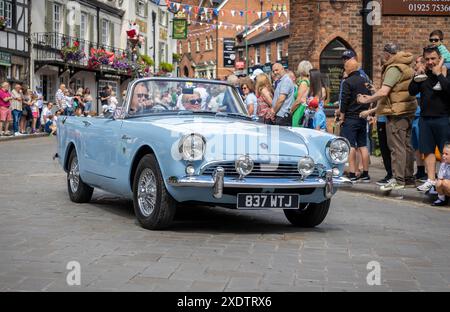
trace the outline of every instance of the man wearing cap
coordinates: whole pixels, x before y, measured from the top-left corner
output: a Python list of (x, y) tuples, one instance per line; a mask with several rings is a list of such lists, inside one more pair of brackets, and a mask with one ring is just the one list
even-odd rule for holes
[(272, 105), (272, 111), (276, 118), (275, 120), (275, 124), (281, 126), (292, 126), (292, 120), (290, 112), (290, 109), (294, 101), (294, 96), (295, 88), (294, 84), (282, 65), (279, 63), (275, 63), (272, 68), (274, 76), (280, 77), (274, 95)]
[[(391, 151), (391, 155), (393, 174), (393, 178), (389, 180), (387, 184), (381, 186), (380, 190), (385, 191), (396, 190), (405, 188), (405, 185), (415, 185), (414, 172), (414, 151), (411, 144), (412, 124), (417, 106), (417, 102), (416, 97), (409, 94), (409, 85), (415, 75), (411, 65), (414, 59), (411, 53), (400, 51), (398, 45), (390, 43), (385, 45), (383, 53), (382, 82), (382, 86), (373, 96), (365, 95), (358, 96), (358, 102), (362, 104), (372, 103), (378, 101), (376, 109), (377, 115), (386, 116), (387, 118), (386, 128), (388, 144)], [(365, 116), (372, 111), (361, 112), (361, 116)]]
[(260, 69), (259, 68), (255, 70), (254, 70), (251, 76), (250, 77), (253, 81), (254, 83), (258, 75), (265, 73)]

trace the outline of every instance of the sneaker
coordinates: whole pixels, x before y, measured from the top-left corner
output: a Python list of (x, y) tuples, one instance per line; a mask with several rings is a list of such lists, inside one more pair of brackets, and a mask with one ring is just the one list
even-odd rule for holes
[(423, 191), (425, 192), (430, 190), (435, 184), (435, 182), (430, 180), (427, 180), (425, 183), (417, 187), (418, 192), (419, 191)]
[(13, 134), (9, 131), (6, 131), (6, 133), (5, 131), (3, 135), (6, 136), (10, 136)]
[(396, 179), (394, 178), (393, 178), (389, 180), (387, 184), (380, 187), (380, 190), (383, 191), (388, 191), (404, 189), (405, 187), (404, 185), (397, 183)]
[(441, 86), (440, 82), (436, 82), (438, 83), (433, 87), (433, 90), (437, 91), (441, 91), (442, 90), (442, 86)]
[(427, 80), (428, 76), (425, 74), (421, 74), (416, 76), (415, 75), (414, 80), (415, 82), (419, 83), (424, 81)]
[(20, 132), (16, 132), (15, 131), (14, 136), (20, 136), (21, 135)]
[(411, 180), (406, 180), (405, 183), (405, 187), (408, 188), (415, 188), (416, 186), (415, 179), (409, 179)]
[(376, 182), (377, 185), (382, 186), (387, 184), (392, 177), (391, 176), (387, 176), (382, 179)]
[(445, 200), (442, 200), (438, 198), (437, 200), (432, 203), (432, 206), (444, 206), (448, 204), (448, 199), (446, 196)]
[(371, 181), (370, 176), (368, 175), (366, 176), (361, 176), (359, 179), (360, 182), (365, 183), (370, 183)]
[(435, 186), (432, 186), (429, 190), (424, 193), (427, 195), (438, 195), (438, 191), (437, 193)]
[(348, 177), (352, 183), (355, 183), (359, 181), (360, 177), (358, 176), (354, 176), (356, 177)]

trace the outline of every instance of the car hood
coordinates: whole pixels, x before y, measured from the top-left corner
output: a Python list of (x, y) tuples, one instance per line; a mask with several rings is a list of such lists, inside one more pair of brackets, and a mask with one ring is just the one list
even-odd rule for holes
[[(225, 117), (203, 116), (161, 117), (157, 119), (151, 118), (152, 125), (170, 131), (170, 136), (178, 140), (184, 135), (195, 133), (200, 134), (205, 137), (207, 144), (207, 154), (215, 154), (217, 159), (221, 154), (226, 160), (232, 156), (247, 154), (257, 156), (271, 155), (296, 157), (309, 155), (309, 151), (304, 138), (301, 133), (295, 132), (286, 127), (271, 126), (255, 122)], [(142, 118), (143, 121), (148, 118)]]

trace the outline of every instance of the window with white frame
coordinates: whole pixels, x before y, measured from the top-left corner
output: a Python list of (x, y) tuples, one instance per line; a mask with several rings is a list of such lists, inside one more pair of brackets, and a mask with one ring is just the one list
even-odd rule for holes
[(168, 21), (168, 15), (166, 11), (159, 9), (159, 24), (162, 26), (167, 27)]
[(6, 26), (8, 27), (12, 27), (12, 15), (13, 17), (12, 10), (12, 1), (10, 0), (0, 0), (0, 16), (3, 16), (6, 20)]
[(164, 42), (160, 42), (159, 45), (159, 58), (160, 62), (167, 62), (167, 44)]
[(215, 49), (214, 48), (213, 43), (213, 38), (214, 37), (210, 36), (210, 45), (209, 45), (211, 50)]
[(81, 13), (80, 20), (80, 38), (82, 39), (86, 39), (87, 29), (87, 24), (88, 18), (86, 13)]
[(179, 42), (179, 54), (182, 54), (183, 52), (182, 44), (183, 43)]
[(188, 41), (187, 46), (188, 53), (191, 53), (191, 43), (192, 42)]
[(56, 2), (53, 6), (53, 31), (58, 33), (61, 32), (62, 10), (62, 6), (60, 4), (56, 4)]
[(200, 41), (198, 38), (196, 41), (196, 52), (200, 52)]
[(12, 67), (10, 66), (8, 67), (7, 68), (7, 73), (6, 77), (7, 79), (11, 79), (12, 77)]
[(207, 36), (205, 39), (205, 51), (208, 51), (209, 49), (209, 40)]
[(145, 17), (145, 2), (143, 0), (139, 0), (137, 4), (138, 5), (137, 9), (138, 15), (143, 16), (141, 17)]
[(271, 47), (270, 43), (268, 44), (266, 44), (265, 47), (266, 63), (270, 63), (271, 61)]
[(255, 64), (260, 64), (261, 59), (260, 58), (260, 47), (258, 46), (256, 47), (255, 48)]
[(280, 61), (282, 59), (283, 55), (283, 44), (280, 40), (280, 42), (277, 42), (277, 61)]
[(102, 22), (102, 44), (105, 45), (109, 45), (110, 33), (110, 25), (108, 20), (103, 19)]

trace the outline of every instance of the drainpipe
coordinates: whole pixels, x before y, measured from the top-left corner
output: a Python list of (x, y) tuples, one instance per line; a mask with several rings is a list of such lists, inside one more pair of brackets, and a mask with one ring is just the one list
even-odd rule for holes
[(154, 63), (153, 68), (153, 72), (155, 75), (156, 69), (156, 25), (156, 12), (152, 11), (152, 19), (153, 37), (153, 59)]
[(372, 0), (363, 0), (363, 7), (360, 12), (362, 16), (362, 29), (363, 33), (362, 40), (363, 60), (362, 65), (364, 70), (369, 77), (373, 80), (373, 25), (368, 23), (368, 15), (372, 12), (373, 8), (368, 8), (369, 4)]

